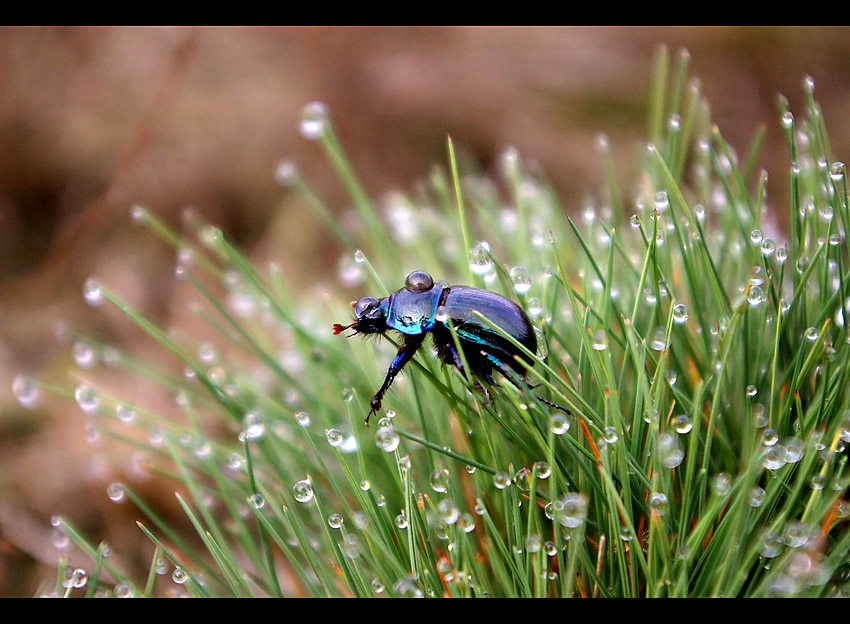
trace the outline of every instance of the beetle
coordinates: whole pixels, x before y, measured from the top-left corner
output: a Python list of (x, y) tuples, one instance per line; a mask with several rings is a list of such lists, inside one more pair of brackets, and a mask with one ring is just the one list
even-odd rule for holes
[[(424, 343), (426, 336), (431, 335), (439, 358), (445, 363), (454, 366), (475, 384), (487, 400), (487, 396), (477, 377), (492, 387), (494, 371), (507, 375), (509, 367), (524, 380), (526, 371), (517, 358), (532, 366), (536, 361), (475, 315), (476, 310), (534, 354), (538, 344), (533, 325), (522, 308), (508, 298), (486, 290), (460, 285), (449, 286), (445, 281), (435, 282), (427, 272), (418, 269), (407, 276), (404, 287), (385, 298), (365, 297), (351, 303), (356, 318), (349, 325), (333, 324), (334, 336), (351, 328), (355, 334), (385, 334), (389, 329), (401, 334), (401, 346), (390, 364), (383, 384), (371, 399), (369, 413), (366, 418), (367, 426), (371, 416), (380, 410), (384, 396), (396, 377)], [(449, 318), (456, 331), (457, 337), (472, 376), (467, 375), (462, 357), (456, 348), (448, 323)], [(569, 413), (568, 409), (538, 396), (543, 403)]]

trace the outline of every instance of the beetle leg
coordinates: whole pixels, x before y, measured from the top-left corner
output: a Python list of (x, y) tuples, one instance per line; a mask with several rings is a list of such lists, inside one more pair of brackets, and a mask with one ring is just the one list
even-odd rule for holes
[(405, 335), (403, 343), (396, 356), (390, 364), (388, 370), (386, 377), (381, 387), (373, 397), (370, 402), (370, 410), (366, 418), (366, 425), (368, 425), (370, 417), (381, 409), (382, 401), (385, 394), (392, 384), (395, 377), (412, 358), (421, 345), (424, 339), (424, 334), (418, 335)]
[[(446, 347), (451, 356), (453, 365), (458, 369), (462, 376), (466, 378), (472, 383), (474, 387), (481, 395), (485, 405), (489, 402), (490, 398), (486, 390), (479, 381), (470, 375), (467, 374), (463, 364), (463, 360), (458, 352), (452, 344), (447, 344)], [(492, 377), (488, 374), (483, 377), (488, 384), (493, 385)]]
[[(516, 385), (517, 378), (529, 391), (537, 387), (541, 384), (529, 385), (524, 378), (517, 376), (510, 371), (506, 365), (493, 356), (482, 351), (483, 354), (499, 369), (502, 374)], [(533, 394), (539, 401), (549, 406), (559, 410), (569, 415), (573, 414), (571, 410), (566, 407), (553, 402), (539, 395)]]

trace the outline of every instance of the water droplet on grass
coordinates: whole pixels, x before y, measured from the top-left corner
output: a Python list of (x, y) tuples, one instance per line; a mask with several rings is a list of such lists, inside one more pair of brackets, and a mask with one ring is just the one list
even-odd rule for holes
[(662, 465), (667, 468), (675, 468), (684, 460), (684, 453), (677, 437), (671, 433), (664, 433), (659, 436), (659, 440), (657, 449), (658, 455)]
[(514, 285), (514, 289), (518, 294), (523, 295), (529, 291), (531, 287), (531, 277), (529, 271), (524, 266), (515, 266), (510, 271), (510, 277)]
[(15, 398), (22, 407), (29, 409), (34, 409), (40, 405), (42, 398), (42, 394), (38, 385), (31, 379), (25, 376), (16, 376), (12, 382), (12, 392)]
[(552, 505), (553, 519), (557, 520), (561, 525), (570, 528), (575, 528), (580, 526), (585, 522), (587, 515), (587, 508), (588, 500), (583, 494), (570, 492), (562, 495), (553, 501)]
[(299, 130), (302, 136), (309, 140), (318, 140), (327, 131), (328, 123), (328, 108), (323, 102), (315, 101), (307, 104), (302, 110)]
[(445, 493), (448, 487), (449, 471), (444, 468), (438, 468), (431, 473), (429, 481), (433, 491), (440, 493)]
[(75, 399), (78, 405), (84, 412), (92, 414), (97, 412), (100, 405), (100, 399), (96, 391), (91, 387), (85, 384), (80, 384), (75, 389), (74, 393)]
[(484, 275), (489, 273), (492, 269), (492, 261), (489, 256), (490, 246), (485, 242), (479, 242), (470, 249), (469, 258), (470, 266), (473, 273), (477, 275)]
[(728, 474), (721, 472), (711, 478), (709, 483), (712, 493), (717, 496), (726, 496), (729, 492), (731, 488), (731, 479)]
[(652, 492), (648, 499), (648, 503), (651, 513), (657, 516), (664, 516), (667, 510), (668, 500), (665, 494), (658, 492)]
[(460, 512), (456, 505), (452, 500), (447, 498), (440, 501), (437, 506), (437, 513), (441, 522), (446, 525), (451, 525), (456, 523), (460, 516)]
[(552, 432), (556, 435), (563, 435), (569, 431), (570, 425), (566, 415), (561, 413), (552, 413), (549, 419)]
[(257, 510), (262, 509), (265, 505), (265, 500), (263, 496), (258, 493), (255, 493), (248, 497), (247, 501), (250, 506)]
[(511, 478), (509, 474), (505, 472), (501, 471), (496, 471), (493, 476), (493, 483), (496, 488), (501, 490), (507, 488), (511, 483)]
[(115, 503), (121, 503), (126, 502), (127, 498), (126, 492), (123, 485), (116, 482), (111, 484), (107, 488), (107, 495), (110, 500)]
[(326, 435), (328, 442), (331, 446), (339, 447), (343, 443), (344, 439), (344, 435), (340, 431), (336, 429), (329, 429), (326, 433)]
[(693, 429), (693, 425), (692, 421), (689, 416), (682, 414), (674, 417), (671, 421), (671, 423), (675, 431), (680, 434), (685, 434), (689, 433)]
[(394, 429), (392, 426), (385, 426), (379, 428), (376, 432), (375, 440), (378, 448), (388, 453), (394, 452), (398, 448), (400, 441), (400, 436)]
[(82, 292), (84, 300), (88, 305), (95, 307), (102, 305), (106, 300), (99, 284), (94, 278), (89, 278), (84, 281)]
[(293, 494), (296, 501), (302, 503), (306, 503), (313, 499), (314, 494), (311, 482), (310, 482), (309, 478), (297, 482), (293, 487)]
[(675, 305), (673, 309), (672, 314), (673, 321), (679, 324), (682, 324), (688, 321), (689, 317), (689, 312), (687, 307), (684, 303), (680, 303)]

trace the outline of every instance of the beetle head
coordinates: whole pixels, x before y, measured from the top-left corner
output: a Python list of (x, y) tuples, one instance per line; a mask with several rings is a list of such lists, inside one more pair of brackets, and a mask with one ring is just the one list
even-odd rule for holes
[(374, 297), (364, 297), (359, 300), (351, 303), (355, 316), (354, 322), (346, 326), (335, 323), (333, 327), (335, 335), (340, 333), (348, 329), (353, 329), (355, 333), (373, 334), (376, 333), (384, 333), (387, 328), (386, 322), (387, 306), (387, 299), (378, 299)]

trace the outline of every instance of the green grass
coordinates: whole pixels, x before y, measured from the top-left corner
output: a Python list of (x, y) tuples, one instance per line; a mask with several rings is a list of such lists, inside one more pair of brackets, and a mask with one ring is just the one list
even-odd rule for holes
[(637, 180), (617, 180), (607, 139), (599, 139), (600, 163), (609, 177), (598, 201), (579, 210), (561, 204), (542, 173), (508, 148), (495, 178), (460, 164), (449, 140), (446, 161), (415, 189), (380, 207), (364, 193), (322, 108), (308, 107), (313, 134), (350, 195), (355, 218), (338, 219), (298, 170), (288, 166), (278, 172), (288, 192), (299, 193), (345, 248), (340, 279), (381, 297), (400, 287), (407, 272), (423, 268), (437, 278), (500, 292), (522, 304), (546, 339), (548, 353), (527, 374), (537, 393), (572, 410), (570, 418), (538, 401), (524, 384), (499, 383), (489, 403), (458, 373), (422, 350), (399, 378), (369, 429), (362, 422), (396, 348), (389, 342), (333, 337), (330, 326), (352, 315), (343, 294), (293, 290), (280, 266), (256, 267), (215, 228), (191, 214), (181, 232), (171, 230), (150, 210), (134, 208), (133, 219), (182, 253), (177, 278), (198, 297), (192, 330), (164, 331), (126, 303), (119, 284), (86, 283), (90, 302), (116, 306), (175, 359), (172, 369), (148, 363), (88, 337), (79, 336), (79, 352), (98, 355), (103, 365), (142, 377), (176, 398), (173, 414), (129, 404), (98, 384), (98, 368), (82, 368), (75, 387), (18, 379), (16, 391), (26, 404), (37, 390), (75, 399), (84, 411), (97, 417), (101, 433), (146, 453), (151, 473), (171, 483), (194, 532), (179, 533), (127, 484), (114, 484), (109, 496), (138, 508), (139, 529), (151, 542), (150, 574), (133, 579), (60, 517), (55, 526), (88, 554), (86, 563), (62, 560), (46, 594), (240, 596), (495, 596), (538, 597), (839, 596), (849, 592), (846, 444), (850, 439), (850, 338), (842, 316), (850, 307), (847, 185), (844, 165), (835, 161), (810, 81), (803, 84), (809, 106), (796, 118), (780, 99), (777, 123), (787, 132), (790, 189), (770, 202), (775, 212), (787, 201), (788, 234), (773, 234), (766, 218), (765, 174), (755, 169), (763, 131), (740, 157), (713, 124), (697, 85), (687, 81), (687, 54), (673, 59), (661, 48), (651, 89), (647, 150)]

